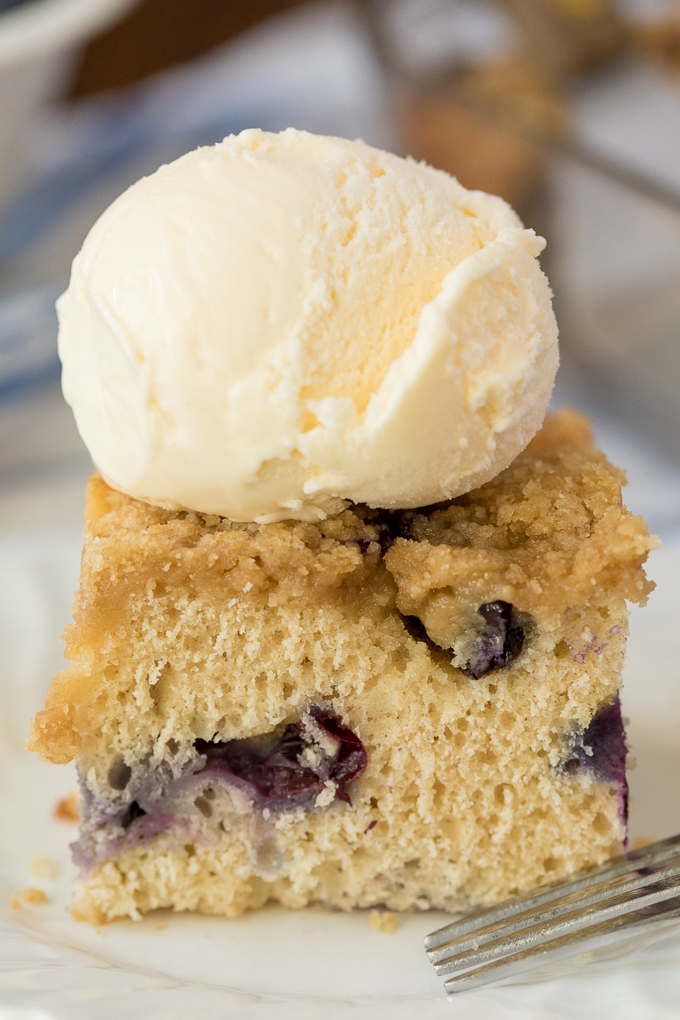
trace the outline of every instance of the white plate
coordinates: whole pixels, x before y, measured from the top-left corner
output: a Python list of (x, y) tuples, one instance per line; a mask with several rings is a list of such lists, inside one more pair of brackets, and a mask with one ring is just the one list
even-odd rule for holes
[[(577, 970), (570, 977), (471, 993), (448, 1001), (422, 950), (422, 935), (446, 922), (443, 914), (404, 915), (393, 935), (372, 930), (366, 912), (349, 915), (267, 909), (235, 920), (155, 913), (140, 922), (121, 921), (97, 930), (72, 920), (67, 910), (72, 872), (67, 849), (76, 827), (52, 818), (52, 807), (75, 787), (73, 768), (47, 766), (20, 749), (29, 718), (39, 706), (50, 676), (59, 666), (58, 635), (68, 616), (79, 560), (79, 536), (71, 531), (7, 536), (0, 541), (0, 690), (0, 1020), (128, 1020), (186, 1018), (205, 1020), (333, 1020), (337, 1018), (495, 1020), (668, 1020), (680, 1017), (680, 933), (675, 932), (635, 955)], [(680, 704), (677, 594), (680, 589), (680, 544), (670, 543), (652, 559), (651, 570), (659, 585), (646, 610), (635, 611), (626, 674), (625, 714), (631, 717), (630, 737), (638, 768), (632, 775), (632, 834), (660, 837), (680, 830)], [(29, 885), (45, 889), (50, 903), (13, 911), (9, 897)], [(37, 853), (46, 855), (60, 867), (59, 877), (50, 882), (33, 875), (28, 862)]]

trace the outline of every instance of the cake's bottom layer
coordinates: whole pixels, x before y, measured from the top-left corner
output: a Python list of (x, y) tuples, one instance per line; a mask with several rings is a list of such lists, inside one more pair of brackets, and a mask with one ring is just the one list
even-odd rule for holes
[(210, 817), (199, 811), (175, 823), (170, 829), (99, 864), (77, 885), (73, 916), (97, 924), (122, 916), (137, 917), (158, 907), (234, 916), (273, 900), (293, 909), (316, 903), (346, 910), (381, 905), (396, 910), (440, 908), (454, 912), (472, 904), (490, 904), (591, 863), (599, 862), (619, 851), (625, 836), (620, 787), (583, 772), (574, 776), (555, 777), (553, 782), (530, 781), (518, 806), (511, 794), (498, 787), (490, 792), (490, 813), (484, 829), (470, 819), (426, 816), (406, 799), (399, 824), (394, 816), (390, 825), (375, 812), (337, 802), (324, 810), (291, 812), (268, 817), (235, 791), (217, 789), (212, 800)]

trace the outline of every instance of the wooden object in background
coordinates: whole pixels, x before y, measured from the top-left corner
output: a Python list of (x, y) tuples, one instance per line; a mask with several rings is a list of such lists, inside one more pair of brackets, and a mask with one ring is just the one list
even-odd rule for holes
[(193, 59), (266, 18), (300, 5), (307, 0), (142, 0), (123, 20), (91, 42), (83, 54), (72, 83), (70, 94), (76, 96), (113, 89), (132, 84), (153, 73), (179, 63)]
[(672, 11), (664, 18), (631, 27), (631, 43), (633, 50), (660, 63), (677, 77), (680, 72), (680, 3), (678, 3), (675, 11)]
[(401, 103), (399, 119), (402, 147), (415, 158), (422, 159), (455, 175), (464, 186), (499, 194), (520, 211), (525, 211), (532, 201), (543, 179), (544, 159), (539, 147), (531, 139), (559, 138), (567, 128), (566, 109), (547, 84), (522, 61), (510, 61), (504, 64), (481, 66), (463, 71), (433, 88), (411, 87)]
[(417, 93), (405, 99), (400, 108), (400, 129), (402, 148), (414, 157), (453, 174), (466, 187), (500, 195), (516, 208), (524, 207), (533, 195), (542, 177), (542, 163), (532, 146), (514, 132), (488, 121), (454, 95)]
[(434, 81), (412, 82), (410, 93), (401, 110), (402, 143), (408, 152), (454, 174), (466, 187), (478, 187), (501, 195), (525, 214), (539, 193), (544, 170), (544, 157), (536, 142), (563, 138), (569, 129), (565, 91), (576, 76), (613, 58), (624, 45), (628, 36), (611, 0), (497, 0), (514, 18), (518, 32), (515, 52), (504, 62), (463, 69)]
[(626, 31), (613, 0), (497, 0), (514, 18), (522, 34), (521, 48), (543, 75), (557, 81), (593, 68), (607, 61), (621, 51), (626, 42)]

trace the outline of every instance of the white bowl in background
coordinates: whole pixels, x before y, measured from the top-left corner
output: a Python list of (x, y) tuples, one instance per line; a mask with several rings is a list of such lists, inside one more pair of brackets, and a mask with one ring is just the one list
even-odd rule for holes
[(136, 0), (25, 0), (27, 1), (0, 14), (0, 203), (4, 202), (16, 186), (21, 174), (23, 142), (36, 115), (46, 103), (57, 95), (80, 48), (85, 41), (132, 7)]

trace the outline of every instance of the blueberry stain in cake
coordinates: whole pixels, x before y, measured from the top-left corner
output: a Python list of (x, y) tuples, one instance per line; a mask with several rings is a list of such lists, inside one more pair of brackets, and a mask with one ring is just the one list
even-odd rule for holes
[(621, 820), (625, 826), (628, 815), (628, 786), (626, 778), (626, 765), (627, 747), (625, 730), (621, 712), (619, 695), (613, 701), (600, 707), (584, 730), (579, 730), (571, 737), (568, 755), (561, 764), (561, 769), (568, 774), (577, 774), (584, 771), (593, 774), (596, 778), (619, 788), (619, 808)]
[[(144, 843), (182, 821), (175, 809), (192, 789), (201, 815), (211, 817), (213, 808), (206, 808), (215, 795), (215, 785), (238, 787), (261, 810), (276, 812), (299, 809), (324, 809), (336, 800), (351, 804), (348, 786), (366, 770), (368, 755), (360, 737), (327, 706), (315, 705), (304, 712), (300, 720), (262, 736), (226, 741), (197, 740), (194, 745), (196, 756), (182, 776), (174, 778), (165, 766), (134, 771), (119, 760), (112, 765), (107, 778), (111, 789), (122, 792), (126, 787), (133, 798), (124, 808), (98, 803), (84, 786), (83, 819), (86, 830), (72, 847), (74, 862), (86, 873), (99, 861), (115, 856), (123, 845)], [(92, 842), (91, 835), (110, 827), (111, 838)]]
[(484, 622), (467, 663), (460, 668), (464, 675), (472, 679), (479, 679), (514, 662), (523, 650), (526, 632), (526, 624), (523, 618), (525, 614), (520, 614), (512, 604), (500, 600), (483, 604), (478, 608), (477, 612)]
[(315, 705), (299, 721), (286, 726), (283, 732), (237, 740), (213, 742), (197, 740), (194, 748), (207, 760), (199, 772), (238, 786), (253, 800), (261, 806), (276, 810), (299, 807), (325, 806), (336, 798), (347, 803), (352, 803), (346, 786), (364, 772), (367, 762), (367, 753), (359, 737), (335, 715)]
[(625, 765), (627, 750), (625, 731), (620, 708), (620, 702), (618, 695), (613, 701), (599, 708), (586, 728), (573, 737), (569, 755), (562, 767), (567, 773), (574, 773), (586, 769), (595, 773), (599, 779), (616, 784), (625, 783)]

